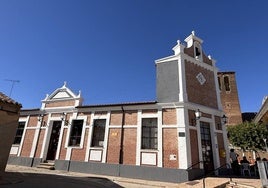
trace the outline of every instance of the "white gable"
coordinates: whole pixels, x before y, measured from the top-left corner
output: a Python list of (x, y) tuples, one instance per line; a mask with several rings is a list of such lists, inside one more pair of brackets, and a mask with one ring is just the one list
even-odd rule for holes
[(48, 93), (46, 97), (43, 101), (42, 99), (42, 102), (49, 102), (55, 100), (66, 100), (73, 99), (77, 100), (77, 99), (79, 100), (83, 98), (81, 98), (81, 94), (80, 90), (78, 95), (73, 92), (67, 87), (66, 86), (66, 82), (64, 82), (64, 85), (60, 88), (56, 89), (53, 93), (49, 95)]
[(57, 93), (51, 98), (54, 99), (67, 98), (68, 98), (72, 97), (65, 91), (61, 91)]

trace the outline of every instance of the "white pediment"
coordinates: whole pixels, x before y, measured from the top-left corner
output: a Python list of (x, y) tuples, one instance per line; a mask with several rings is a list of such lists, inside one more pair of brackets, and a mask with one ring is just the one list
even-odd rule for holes
[(80, 91), (78, 95), (77, 95), (68, 88), (66, 86), (66, 82), (64, 82), (64, 85), (60, 88), (56, 89), (52, 94), (46, 96), (46, 97), (43, 101), (43, 102), (48, 101), (59, 100), (63, 99), (61, 100), (76, 99), (81, 98), (81, 94)]
[(57, 93), (51, 98), (53, 99), (57, 99), (66, 98), (70, 98), (71, 96), (65, 91), (61, 91)]

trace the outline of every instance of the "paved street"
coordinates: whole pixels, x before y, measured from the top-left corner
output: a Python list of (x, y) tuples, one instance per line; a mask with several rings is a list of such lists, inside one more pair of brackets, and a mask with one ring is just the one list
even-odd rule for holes
[(172, 183), (161, 182), (141, 180), (108, 176), (99, 176), (97, 175), (80, 173), (55, 170), (51, 170), (36, 168), (25, 167), (23, 166), (7, 165), (6, 172), (0, 176), (0, 187), (6, 188), (36, 187), (40, 188), (55, 187), (62, 188), (60, 187), (69, 188), (75, 187), (76, 188), (84, 187), (91, 188), (118, 188), (122, 187), (137, 188), (141, 187), (145, 188), (160, 187), (178, 187), (178, 184)]
[(106, 178), (86, 177), (72, 177), (64, 176), (49, 174), (44, 174), (26, 173), (12, 172), (8, 172), (6, 173), (4, 181), (2, 181), (1, 187), (15, 187), (13, 188), (19, 187), (17, 188), (26, 187), (36, 187), (40, 188), (55, 187), (62, 187), (67, 188), (71, 187), (82, 188), (86, 187), (103, 188), (107, 187), (118, 188), (122, 187), (113, 182)]
[[(61, 171), (57, 170), (51, 170), (12, 165), (7, 165), (6, 172), (0, 176), (0, 188), (13, 188), (30, 187), (47, 188), (51, 187), (62, 188), (73, 188), (71, 187), (80, 188), (119, 188), (123, 187), (130, 188), (203, 188), (203, 179), (188, 182), (180, 183), (172, 183), (152, 181), (143, 180), (109, 176), (102, 176), (82, 173)], [(205, 179), (205, 188), (212, 188), (229, 182), (230, 178), (210, 177)], [(261, 188), (261, 183), (260, 179), (248, 178), (233, 178), (233, 181), (239, 184), (247, 185), (253, 188)]]

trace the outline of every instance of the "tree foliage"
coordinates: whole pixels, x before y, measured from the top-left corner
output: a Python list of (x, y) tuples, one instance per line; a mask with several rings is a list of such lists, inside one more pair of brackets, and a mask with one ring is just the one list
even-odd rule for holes
[[(229, 141), (233, 146), (240, 147), (245, 150), (245, 149), (260, 150), (264, 150), (265, 148), (265, 143), (263, 139), (267, 139), (268, 137), (268, 131), (265, 125), (261, 124), (257, 124), (250, 122), (246, 122), (241, 124), (233, 126), (228, 126), (227, 128)], [(267, 140), (268, 143), (268, 138)]]

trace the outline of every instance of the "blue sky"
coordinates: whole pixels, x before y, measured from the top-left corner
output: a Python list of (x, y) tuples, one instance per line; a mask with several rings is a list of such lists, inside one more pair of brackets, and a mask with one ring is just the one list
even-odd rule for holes
[(194, 30), (197, 36), (204, 40), (203, 47), (206, 54), (210, 54), (217, 62), (216, 64), (220, 71), (235, 71), (236, 75), (242, 112), (254, 112), (259, 110), (263, 97), (268, 94), (267, 54), (268, 36), (268, 1), (223, 0), (219, 1), (207, 0), (202, 1), (194, 0), (188, 1), (174, 0), (24, 0), (0, 0), (0, 91), (8, 95), (10, 94), (12, 83), (6, 79), (17, 80), (21, 82), (14, 84), (11, 97), (22, 104), (24, 108), (39, 108), (43, 99), (66, 81), (68, 87), (77, 93), (81, 90), (84, 98), (84, 104), (99, 104), (123, 102), (151, 101), (156, 99), (156, 87), (155, 60), (173, 54), (172, 48), (176, 45), (177, 39), (182, 41)]

